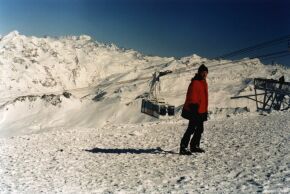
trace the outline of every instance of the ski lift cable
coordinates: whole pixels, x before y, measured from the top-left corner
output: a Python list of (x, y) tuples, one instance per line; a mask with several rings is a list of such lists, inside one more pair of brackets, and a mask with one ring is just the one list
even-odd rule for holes
[(288, 41), (290, 40), (290, 36), (287, 36), (285, 37), (271, 41), (266, 42), (256, 45), (257, 46), (252, 46), (247, 48), (232, 52), (228, 54), (223, 55), (219, 57), (216, 58), (224, 58), (233, 56), (247, 53), (248, 52), (249, 52), (260, 49), (267, 47), (273, 46), (279, 44), (286, 42), (284, 41)]
[(268, 57), (263, 59), (264, 60), (268, 61), (269, 60), (278, 59), (276, 58), (281, 58), (285, 57), (290, 56), (290, 53), (288, 53), (286, 54), (280, 55)]
[(278, 55), (285, 54), (289, 54), (289, 51), (288, 50), (285, 50), (277, 52), (269, 53), (263, 55), (252, 57), (250, 58), (257, 58), (261, 59), (273, 56)]
[(284, 41), (280, 41), (280, 42), (273, 43), (275, 44), (261, 46), (247, 50), (238, 52), (238, 53), (233, 54), (224, 56), (219, 57), (221, 58), (226, 58), (230, 57), (237, 56), (252, 52), (256, 50), (262, 49), (267, 47), (271, 47), (279, 44), (284, 43)]
[(227, 54), (222, 55), (215, 58), (216, 59), (230, 57), (237, 55), (243, 54), (248, 52), (263, 48), (272, 46), (283, 43), (288, 41), (289, 44), (290, 36), (290, 35), (288, 35), (286, 36), (280, 37), (280, 38), (269, 41), (264, 42), (259, 44), (242, 49), (235, 51), (231, 52)]
[(134, 79), (117, 82), (113, 83), (109, 82), (110, 83), (104, 83), (93, 86), (82, 87), (71, 89), (67, 89), (59, 90), (48, 92), (42, 92), (24, 93), (20, 94), (22, 95), (17, 95), (7, 96), (0, 98), (0, 100), (16, 99), (17, 98), (27, 96), (34, 96), (51, 95), (57, 95), (61, 94), (65, 92), (76, 92), (87, 89), (93, 89), (104, 88), (112, 84), (116, 86), (116, 85), (120, 85), (136, 81), (148, 80), (152, 78), (152, 76), (148, 76), (146, 77), (136, 78)]
[[(264, 54), (266, 55), (255, 56), (248, 58), (233, 60), (227, 61), (223, 63), (221, 63), (215, 64), (215, 60), (214, 62), (205, 63), (207, 62), (201, 62), (196, 65), (204, 64), (211, 68), (218, 66), (222, 66), (229, 65), (241, 62), (248, 62), (253, 60), (257, 58), (264, 59), (269, 57), (278, 58), (290, 55), (289, 51), (284, 50), (286, 51), (281, 51), (272, 53)], [(178, 71), (178, 69), (174, 71), (173, 70), (173, 74), (177, 73), (181, 73), (191, 70), (187, 68), (187, 69), (180, 68), (181, 70), (182, 71)], [(190, 69), (193, 70), (197, 70), (198, 68), (197, 66), (196, 68)], [(213, 66), (211, 64), (214, 64)]]

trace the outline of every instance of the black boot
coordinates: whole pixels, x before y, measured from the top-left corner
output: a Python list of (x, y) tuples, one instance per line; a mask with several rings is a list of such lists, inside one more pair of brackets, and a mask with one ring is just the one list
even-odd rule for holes
[(197, 147), (191, 147), (190, 150), (190, 152), (200, 153), (204, 153), (206, 151), (202, 149), (203, 148)]
[(192, 155), (192, 154), (187, 148), (181, 147), (180, 146), (180, 150), (179, 154), (182, 155)]

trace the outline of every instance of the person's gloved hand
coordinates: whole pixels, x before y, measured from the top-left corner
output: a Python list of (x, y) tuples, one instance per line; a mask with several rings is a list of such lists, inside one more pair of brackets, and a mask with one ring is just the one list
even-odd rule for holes
[(196, 104), (190, 104), (189, 107), (192, 113), (196, 115), (198, 114), (198, 105)]

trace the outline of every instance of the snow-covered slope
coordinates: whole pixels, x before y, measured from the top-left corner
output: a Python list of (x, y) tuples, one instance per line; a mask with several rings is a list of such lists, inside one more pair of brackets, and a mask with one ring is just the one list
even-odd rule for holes
[(207, 151), (203, 154), (195, 154), (191, 156), (178, 156), (179, 143), (187, 124), (184, 120), (159, 121), (139, 124), (108, 125), (102, 128), (79, 128), (75, 127), (68, 129), (59, 128), (49, 132), (8, 138), (0, 138), (0, 174), (2, 178), (0, 182), (0, 193), (126, 193), (210, 193), (263, 193), (267, 194), (282, 193), (290, 193), (290, 163), (289, 118), (290, 112), (275, 112), (274, 114), (260, 115), (255, 113), (239, 116), (234, 116), (225, 120), (211, 120), (206, 123), (201, 146)]
[[(258, 60), (243, 60), (239, 62), (210, 60), (194, 55), (179, 59), (145, 56), (133, 50), (120, 49), (114, 45), (106, 45), (92, 40), (89, 36), (50, 38), (27, 37), (15, 31), (1, 38), (0, 45), (0, 70), (1, 74), (0, 81), (0, 136), (4, 136), (33, 133), (44, 131), (58, 127), (100, 127), (109, 123), (136, 123), (153, 120), (153, 118), (140, 113), (141, 99), (148, 92), (152, 74), (156, 71), (172, 70), (173, 73), (161, 78), (161, 96), (168, 102), (176, 106), (178, 112), (183, 104), (188, 84), (201, 63), (205, 63), (209, 68), (208, 82), (209, 86), (209, 107), (212, 118), (248, 111), (255, 111), (255, 103), (246, 99), (230, 100), (231, 96), (253, 94), (253, 78), (260, 77), (278, 79), (281, 75), (285, 75), (286, 79), (290, 77), (290, 70), (280, 66), (265, 66)], [(66, 97), (62, 95), (65, 91), (73, 95)]]

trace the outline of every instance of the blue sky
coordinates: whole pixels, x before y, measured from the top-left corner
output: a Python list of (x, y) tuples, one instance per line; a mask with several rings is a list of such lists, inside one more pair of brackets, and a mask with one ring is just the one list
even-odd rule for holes
[[(88, 34), (98, 41), (106, 43), (114, 43), (120, 47), (131, 48), (145, 54), (180, 57), (190, 55), (194, 53), (206, 57), (211, 58), (266, 41), (272, 40), (283, 36), (290, 35), (290, 1), (284, 0), (0, 0), (0, 34), (4, 35), (15, 29), (25, 35), (45, 36), (43, 35), (55, 36)], [(260, 55), (288, 49), (287, 40), (278, 46), (262, 50), (258, 53), (253, 53), (252, 56)], [(282, 58), (272, 59), (290, 66), (290, 56)]]

